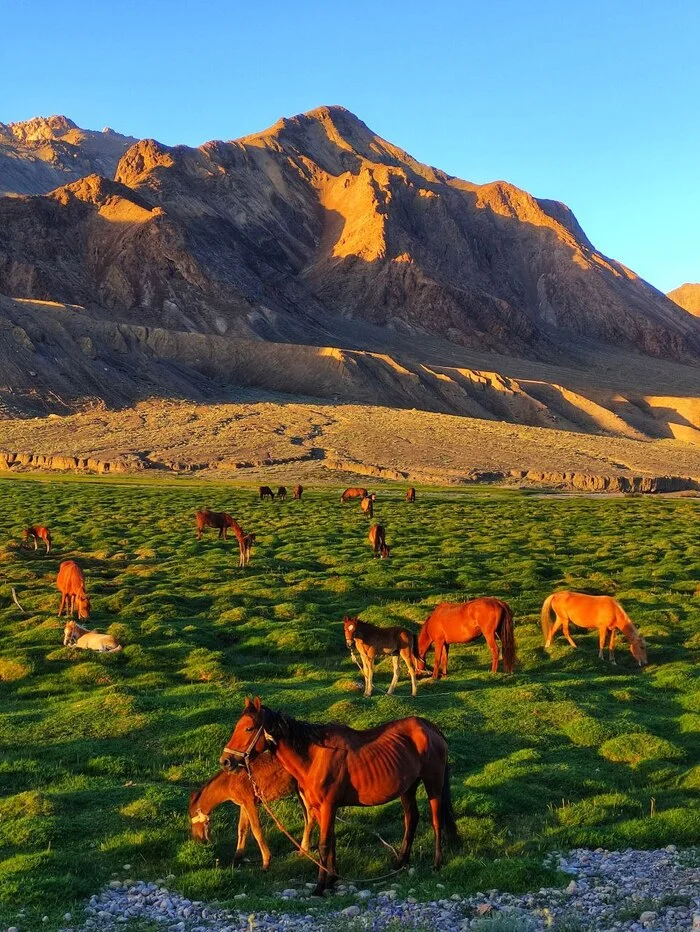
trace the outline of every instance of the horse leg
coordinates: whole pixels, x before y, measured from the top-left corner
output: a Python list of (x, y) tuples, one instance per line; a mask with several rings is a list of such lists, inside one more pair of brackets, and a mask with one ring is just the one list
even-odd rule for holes
[(399, 675), (399, 670), (400, 658), (396, 655), (392, 655), (393, 675), (389, 688), (387, 691), (387, 695), (391, 695), (395, 688), (398, 681)]
[(434, 830), (435, 842), (434, 867), (438, 870), (442, 865), (442, 860), (441, 815), (441, 800), (439, 795), (429, 798), (432, 825)]
[(330, 866), (331, 856), (334, 860), (334, 831), (335, 811), (332, 805), (326, 801), (320, 808), (317, 814), (319, 825), (319, 858), (320, 864), (317, 883), (312, 895), (323, 896), (325, 889), (331, 883)]
[(373, 672), (375, 659), (374, 655), (365, 657), (366, 669), (366, 685), (365, 696), (370, 698), (373, 690)]
[(59, 618), (62, 615), (64, 607), (66, 600), (66, 594), (62, 593), (58, 614)]
[(442, 660), (442, 674), (443, 678), (446, 678), (448, 673), (448, 665), (450, 645), (448, 642), (445, 642)]
[(491, 665), (491, 672), (497, 674), (499, 662), (499, 648), (494, 633), (490, 632), (491, 633), (484, 633), (484, 636), (491, 653), (492, 662)]
[(254, 804), (247, 810), (247, 814), (253, 834), (260, 850), (263, 861), (263, 870), (268, 871), (271, 859), (271, 854), (266, 842), (259, 818), (257, 808)]
[(38, 547), (38, 542), (36, 537), (33, 538), (34, 546), (34, 550), (37, 551)]
[(605, 644), (607, 637), (607, 629), (604, 625), (599, 628), (599, 659), (602, 660), (604, 659), (604, 650)]
[(554, 623), (550, 625), (549, 632), (545, 644), (545, 648), (549, 648), (555, 635), (562, 626), (564, 619), (555, 612), (555, 619)]
[(233, 860), (233, 865), (238, 866), (243, 859), (247, 836), (250, 823), (244, 806), (240, 806), (239, 811), (239, 815), (237, 835), (237, 846)]
[(442, 655), (445, 648), (445, 643), (444, 639), (434, 641), (434, 649), (435, 661), (432, 676), (433, 680), (437, 680), (439, 676), (440, 667), (442, 660)]
[(419, 814), (416, 797), (419, 780), (404, 794), (400, 796), (404, 812), (404, 821), (405, 831), (402, 845), (395, 866), (397, 869), (403, 867), (409, 860), (413, 842), (419, 818)]
[(609, 649), (609, 660), (611, 664), (616, 665), (614, 653), (614, 647), (617, 633), (617, 629), (612, 628), (610, 632), (610, 637), (608, 651)]
[(569, 644), (574, 648), (578, 647), (577, 646), (570, 634), (569, 629), (569, 621), (568, 617), (564, 617), (562, 625), (564, 635)]
[(301, 844), (301, 852), (309, 852), (310, 849), (311, 835), (315, 820), (313, 813), (303, 796), (299, 792), (299, 797), (304, 814), (304, 829)]
[(415, 666), (410, 649), (404, 648), (401, 652), (401, 656), (403, 659), (408, 671), (411, 680), (412, 696), (416, 696), (417, 691)]

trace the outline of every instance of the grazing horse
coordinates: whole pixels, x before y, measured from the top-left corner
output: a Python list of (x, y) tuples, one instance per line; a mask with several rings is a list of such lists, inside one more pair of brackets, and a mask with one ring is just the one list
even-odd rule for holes
[(412, 717), (386, 723), (360, 732), (342, 724), (310, 724), (265, 707), (257, 696), (254, 701), (247, 699), (242, 715), (223, 751), (220, 762), (224, 768), (243, 765), (247, 767), (267, 748), (272, 749), (280, 763), (297, 781), (302, 798), (320, 825), (320, 867), (314, 894), (320, 895), (337, 880), (335, 833), (336, 810), (345, 806), (377, 806), (400, 797), (404, 810), (405, 834), (396, 867), (404, 866), (409, 858), (418, 820), (416, 793), (421, 781), (425, 787), (430, 805), (435, 841), (434, 865), (438, 869), (442, 863), (442, 831), (457, 841), (458, 836), (451, 798), (448, 767), (448, 747), (445, 737), (434, 724), (424, 718)]
[(35, 552), (38, 548), (38, 541), (42, 540), (46, 547), (47, 555), (51, 550), (52, 541), (50, 532), (48, 528), (44, 526), (33, 526), (25, 529), (23, 533), (23, 546), (29, 546), (30, 541), (33, 541)]
[(68, 612), (72, 617), (77, 607), (78, 619), (83, 620), (89, 618), (91, 608), (90, 599), (86, 592), (84, 575), (77, 563), (69, 559), (60, 564), (56, 582), (57, 587), (62, 595), (58, 612), (59, 618), (62, 614), (65, 605)]
[(274, 500), (275, 494), (269, 486), (260, 486), (259, 489), (259, 496), (260, 500), (264, 500), (269, 498), (270, 501)]
[(354, 649), (357, 648), (362, 664), (362, 670), (365, 680), (364, 697), (370, 697), (372, 693), (374, 664), (377, 655), (390, 655), (393, 663), (393, 677), (386, 695), (392, 694), (398, 681), (400, 664), (399, 657), (403, 659), (411, 679), (412, 695), (416, 696), (416, 672), (415, 635), (406, 629), (399, 627), (381, 628), (346, 615), (343, 622), (346, 644), (355, 663)]
[(282, 486), (281, 485), (278, 489), (277, 496), (280, 501), (284, 501), (286, 499), (287, 491), (286, 487)]
[(453, 643), (466, 643), (483, 634), (491, 652), (492, 660), (491, 673), (498, 672), (499, 650), (496, 638), (501, 641), (504, 673), (512, 673), (515, 661), (515, 643), (513, 629), (513, 613), (508, 604), (491, 596), (462, 603), (442, 603), (437, 606), (423, 625), (418, 635), (418, 666), (420, 671), (425, 671), (425, 658), (430, 645), (434, 643), (435, 659), (432, 677), (437, 680), (442, 663), (442, 676), (447, 676), (449, 646)]
[(356, 498), (362, 499), (368, 496), (368, 492), (367, 489), (358, 487), (352, 487), (346, 489), (342, 494), (340, 500), (343, 503)]
[(298, 484), (294, 486), (293, 493), (293, 498), (296, 500), (301, 500), (302, 496), (304, 490), (302, 484)]
[(227, 540), (227, 530), (234, 527), (235, 521), (230, 514), (223, 512), (214, 512), (208, 509), (204, 509), (196, 512), (196, 517), (197, 539), (201, 540), (203, 529), (207, 527), (218, 529), (219, 533), (218, 535), (219, 539)]
[[(599, 636), (599, 658), (603, 659), (607, 633), (610, 632), (609, 650), (609, 661), (614, 664), (614, 643), (618, 631), (628, 640), (633, 657), (642, 666), (647, 664), (646, 644), (644, 640), (619, 602), (608, 595), (597, 596), (567, 591), (553, 593), (544, 601), (541, 612), (541, 624), (546, 648), (550, 647), (554, 635), (561, 626), (567, 640), (572, 647), (577, 647), (569, 632), (569, 623), (585, 628), (597, 628)], [(555, 621), (551, 621), (551, 610), (555, 612)]]
[[(249, 828), (251, 829), (261, 852), (264, 872), (269, 869), (271, 854), (266, 841), (258, 813), (259, 800), (248, 773), (241, 769), (220, 771), (199, 790), (191, 794), (188, 809), (193, 840), (210, 843), (210, 813), (222, 803), (231, 802), (239, 807), (237, 843), (233, 863), (236, 867), (243, 858)], [(257, 789), (267, 803), (299, 793), (296, 781), (282, 766), (273, 754), (266, 752), (255, 758), (250, 765), (250, 770)], [(302, 802), (304, 813), (304, 831), (301, 849), (308, 852), (313, 821)]]
[(371, 496), (366, 496), (362, 498), (360, 506), (362, 512), (370, 518), (374, 517), (373, 516), (373, 500)]
[(416, 498), (416, 492), (414, 487), (411, 487), (407, 490), (405, 500), (410, 503), (414, 503)]
[(122, 650), (121, 646), (112, 635), (90, 631), (77, 624), (74, 620), (69, 620), (64, 627), (63, 645), (101, 652), (109, 652)]
[(378, 552), (381, 558), (388, 558), (390, 555), (390, 548), (386, 545), (385, 530), (382, 525), (376, 524), (371, 527), (369, 533), (369, 540), (375, 556)]

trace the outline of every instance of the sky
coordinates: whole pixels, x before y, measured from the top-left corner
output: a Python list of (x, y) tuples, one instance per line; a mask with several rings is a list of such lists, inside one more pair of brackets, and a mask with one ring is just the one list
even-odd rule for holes
[(108, 0), (0, 0), (0, 24), (3, 34), (0, 74), (0, 122), (62, 112), (84, 128), (100, 129), (107, 125), (128, 135), (196, 146), (210, 139), (231, 139), (266, 128), (277, 120), (325, 104), (342, 104), (378, 133), (420, 160), (478, 184), (502, 178), (532, 193), (568, 203), (597, 249), (624, 263), (662, 291), (700, 279), (700, 8), (698, 0), (462, 0), (372, 0), (307, 0)]

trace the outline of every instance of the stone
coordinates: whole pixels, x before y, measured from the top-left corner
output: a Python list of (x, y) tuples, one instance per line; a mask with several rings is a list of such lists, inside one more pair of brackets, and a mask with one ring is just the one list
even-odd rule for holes
[(356, 917), (360, 915), (361, 911), (359, 905), (354, 904), (341, 910), (341, 915), (350, 918)]
[(566, 888), (566, 894), (572, 895), (577, 892), (578, 886), (576, 881), (572, 880)]

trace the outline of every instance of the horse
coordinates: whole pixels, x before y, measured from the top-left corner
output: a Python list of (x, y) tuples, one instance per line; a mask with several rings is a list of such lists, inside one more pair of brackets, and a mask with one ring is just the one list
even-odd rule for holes
[(208, 509), (204, 509), (196, 512), (196, 517), (197, 539), (201, 540), (203, 529), (207, 527), (218, 529), (219, 533), (217, 538), (227, 540), (227, 530), (234, 527), (235, 521), (230, 514), (223, 512), (214, 512)]
[(304, 490), (302, 484), (296, 484), (293, 489), (293, 498), (296, 500), (301, 500), (302, 496)]
[(110, 652), (123, 650), (121, 646), (112, 635), (99, 633), (95, 631), (90, 631), (77, 624), (74, 620), (69, 620), (64, 627), (63, 645), (101, 652)]
[[(241, 863), (250, 827), (262, 856), (262, 870), (268, 871), (271, 860), (271, 854), (264, 835), (258, 812), (259, 800), (256, 794), (256, 788), (267, 803), (299, 793), (296, 781), (281, 765), (274, 755), (266, 751), (251, 762), (250, 769), (255, 786), (244, 769), (218, 771), (201, 789), (190, 794), (188, 811), (193, 839), (205, 843), (210, 843), (210, 813), (224, 802), (231, 802), (239, 806), (237, 845), (233, 861), (234, 867)], [(301, 845), (302, 851), (308, 851), (313, 821), (302, 802), (304, 814), (304, 832)]]
[(286, 499), (287, 491), (286, 487), (282, 486), (279, 486), (277, 494), (278, 500), (283, 501)]
[(275, 494), (269, 486), (260, 486), (259, 489), (259, 497), (261, 501), (269, 498), (270, 501), (274, 500)]
[[(577, 647), (569, 632), (569, 624), (572, 623), (583, 628), (597, 628), (599, 637), (599, 659), (603, 659), (607, 633), (610, 632), (609, 649), (609, 661), (615, 665), (614, 650), (615, 639), (618, 631), (626, 638), (630, 645), (631, 654), (641, 667), (648, 663), (645, 641), (619, 602), (607, 595), (597, 596), (568, 591), (561, 591), (548, 596), (543, 604), (541, 612), (541, 625), (546, 648), (550, 647), (554, 635), (561, 626), (567, 640), (572, 647)], [(555, 612), (555, 621), (551, 622), (551, 610)]]
[(359, 487), (347, 488), (341, 495), (340, 502), (343, 503), (356, 498), (362, 499), (368, 496), (368, 492), (367, 489)]
[(42, 540), (46, 547), (46, 554), (50, 553), (52, 544), (51, 535), (49, 529), (44, 526), (33, 526), (26, 528), (23, 532), (23, 546), (29, 546), (30, 541), (33, 541), (35, 552), (38, 548), (38, 541)]
[(386, 545), (385, 530), (382, 525), (376, 524), (371, 527), (369, 533), (369, 540), (375, 555), (379, 552), (380, 558), (388, 558), (390, 555), (390, 548)]
[(78, 619), (83, 620), (89, 618), (91, 609), (90, 599), (85, 590), (85, 580), (83, 572), (75, 561), (67, 560), (60, 564), (56, 582), (57, 587), (61, 594), (61, 599), (58, 614), (60, 618), (66, 605), (68, 613), (72, 616), (77, 607)]
[(434, 643), (435, 659), (432, 677), (437, 680), (442, 664), (442, 676), (447, 676), (449, 646), (453, 643), (466, 643), (483, 634), (491, 652), (492, 660), (491, 673), (498, 672), (499, 652), (496, 637), (501, 641), (504, 673), (512, 673), (516, 657), (512, 609), (504, 602), (491, 596), (462, 603), (443, 602), (437, 606), (422, 626), (418, 636), (418, 667), (421, 672), (426, 669), (425, 658), (430, 645)]
[(404, 811), (404, 838), (397, 860), (397, 867), (405, 866), (409, 858), (418, 820), (416, 793), (421, 781), (425, 787), (429, 801), (435, 839), (434, 864), (438, 869), (443, 861), (442, 844), (443, 829), (456, 842), (458, 836), (449, 783), (447, 740), (438, 728), (425, 718), (412, 717), (388, 722), (360, 732), (342, 724), (313, 724), (297, 720), (286, 714), (266, 708), (257, 696), (253, 701), (247, 698), (242, 714), (222, 752), (220, 763), (226, 769), (242, 765), (247, 768), (265, 749), (271, 748), (281, 764), (297, 781), (302, 798), (319, 824), (320, 838), (319, 849), (320, 863), (314, 895), (320, 895), (338, 879), (336, 864), (335, 823), (338, 808), (346, 806), (377, 806), (400, 797)]
[(360, 505), (361, 511), (370, 518), (374, 517), (373, 516), (373, 500), (370, 496), (366, 496), (362, 498)]
[(416, 492), (414, 487), (410, 487), (406, 493), (405, 500), (410, 503), (414, 503), (416, 498)]
[(356, 617), (350, 617), (346, 615), (343, 622), (346, 644), (351, 653), (352, 660), (356, 662), (354, 652), (355, 646), (360, 656), (365, 683), (364, 697), (370, 697), (373, 689), (373, 672), (376, 655), (391, 655), (393, 667), (393, 677), (386, 695), (392, 694), (399, 679), (399, 658), (403, 659), (411, 679), (412, 695), (416, 696), (416, 668), (415, 635), (406, 629), (399, 627), (381, 628), (365, 622)]

